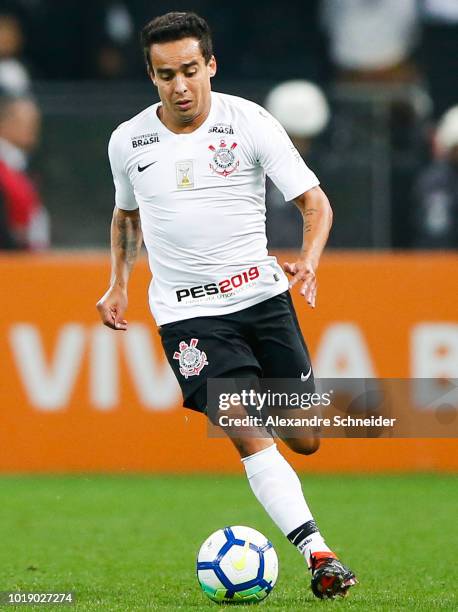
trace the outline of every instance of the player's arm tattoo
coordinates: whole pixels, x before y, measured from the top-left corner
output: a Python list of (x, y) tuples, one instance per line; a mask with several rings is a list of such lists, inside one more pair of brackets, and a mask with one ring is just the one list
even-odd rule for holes
[(314, 208), (308, 208), (302, 211), (303, 219), (303, 229), (304, 233), (308, 233), (312, 231), (314, 220), (314, 218), (318, 212), (318, 209)]
[(332, 223), (332, 211), (328, 199), (320, 187), (315, 187), (295, 199), (295, 203), (301, 212), (303, 219), (303, 245), (301, 251), (301, 258), (311, 260), (316, 268), (322, 252), (326, 243)]
[(135, 214), (118, 214), (113, 218), (116, 225), (116, 247), (120, 255), (128, 267), (130, 272), (137, 257), (141, 243), (141, 229), (140, 220), (137, 210)]
[(121, 285), (125, 285), (136, 260), (142, 244), (142, 235), (140, 218), (138, 209), (133, 211), (125, 211), (115, 207), (111, 228), (112, 279), (112, 283), (116, 283)]

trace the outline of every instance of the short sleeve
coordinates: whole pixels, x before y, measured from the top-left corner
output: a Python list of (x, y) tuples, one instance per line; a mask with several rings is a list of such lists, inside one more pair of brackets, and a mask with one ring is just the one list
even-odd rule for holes
[(139, 207), (135, 199), (133, 189), (125, 170), (123, 155), (119, 140), (119, 131), (114, 131), (111, 137), (108, 148), (108, 152), (115, 189), (115, 203), (118, 208), (125, 210), (134, 210)]
[(276, 119), (261, 107), (256, 105), (254, 126), (255, 152), (257, 160), (277, 187), (282, 193), (287, 202), (301, 195), (312, 188), (319, 185), (319, 181), (315, 174), (308, 168), (283, 127)]

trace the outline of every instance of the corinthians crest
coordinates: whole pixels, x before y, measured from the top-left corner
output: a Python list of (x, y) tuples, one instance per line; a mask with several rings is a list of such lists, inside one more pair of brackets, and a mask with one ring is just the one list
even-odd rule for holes
[(219, 175), (226, 177), (236, 171), (239, 165), (239, 161), (236, 161), (234, 151), (238, 144), (234, 142), (229, 148), (224, 139), (222, 139), (219, 144), (219, 148), (215, 148), (212, 144), (208, 148), (214, 153), (213, 158), (214, 164), (210, 163), (209, 165), (213, 172)]
[(198, 343), (198, 339), (192, 338), (189, 345), (184, 341), (179, 342), (179, 351), (175, 351), (173, 358), (179, 361), (179, 368), (180, 372), (186, 379), (191, 376), (195, 376), (199, 375), (204, 366), (208, 364), (206, 353), (196, 348)]

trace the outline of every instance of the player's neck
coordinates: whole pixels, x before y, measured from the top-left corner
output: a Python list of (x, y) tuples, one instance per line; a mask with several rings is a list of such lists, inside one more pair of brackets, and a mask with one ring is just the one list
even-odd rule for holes
[(173, 132), (178, 134), (191, 133), (198, 129), (207, 119), (211, 109), (211, 96), (208, 100), (203, 110), (189, 121), (180, 122), (170, 115), (162, 105), (158, 107), (157, 114), (161, 122), (164, 124), (166, 128)]

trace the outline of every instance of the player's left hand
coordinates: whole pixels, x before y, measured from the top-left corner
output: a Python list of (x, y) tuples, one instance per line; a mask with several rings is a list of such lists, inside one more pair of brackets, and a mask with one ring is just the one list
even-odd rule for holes
[(315, 308), (317, 288), (317, 281), (314, 267), (310, 261), (304, 260), (299, 260), (294, 263), (285, 262), (283, 268), (286, 273), (292, 277), (290, 280), (289, 285), (290, 290), (297, 282), (302, 282), (300, 294), (304, 296), (308, 304), (313, 308)]

